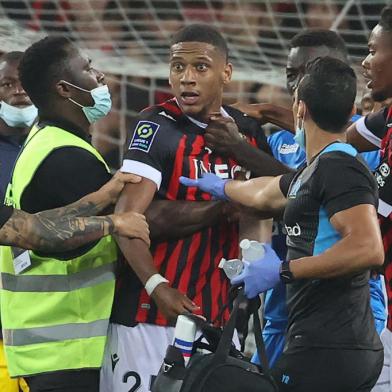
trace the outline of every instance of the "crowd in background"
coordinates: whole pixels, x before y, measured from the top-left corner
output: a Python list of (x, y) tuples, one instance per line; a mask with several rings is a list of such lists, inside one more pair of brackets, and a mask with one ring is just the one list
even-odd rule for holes
[[(345, 41), (351, 58), (357, 66), (367, 51), (367, 37), (384, 5), (380, 2), (362, 2), (347, 9), (340, 18), (345, 2), (341, 1), (312, 2), (308, 1), (246, 1), (200, 0), (196, 1), (160, 0), (30, 0), (6, 0), (1, 2), (0, 10), (4, 15), (25, 29), (46, 34), (66, 34), (83, 48), (102, 51), (103, 55), (116, 56), (145, 64), (165, 64), (167, 58), (168, 40), (172, 34), (185, 24), (198, 22), (213, 23), (223, 34), (227, 40), (234, 69), (264, 70), (281, 69), (284, 77), (284, 68), (290, 40), (301, 28), (336, 28)], [(170, 95), (167, 79), (135, 76), (130, 71), (123, 74), (105, 73), (113, 98), (113, 108), (111, 114), (96, 125), (94, 132), (94, 143), (114, 168), (118, 168), (122, 153), (119, 146), (123, 145), (130, 122), (139, 111), (148, 106), (166, 100)], [(288, 107), (291, 101), (284, 87), (240, 80), (233, 82), (225, 92), (227, 104), (239, 101), (248, 103), (261, 102), (270, 102)]]

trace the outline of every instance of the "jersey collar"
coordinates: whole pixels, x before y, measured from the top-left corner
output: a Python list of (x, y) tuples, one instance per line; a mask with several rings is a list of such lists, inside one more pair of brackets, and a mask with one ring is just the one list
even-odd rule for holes
[[(204, 123), (192, 117), (185, 114), (186, 117), (193, 123), (197, 126), (203, 129), (204, 129), (209, 125), (206, 123)], [(231, 117), (223, 107), (220, 108), (220, 113), (221, 113), (223, 117)], [(176, 98), (174, 98), (175, 101), (178, 107), (181, 108)]]

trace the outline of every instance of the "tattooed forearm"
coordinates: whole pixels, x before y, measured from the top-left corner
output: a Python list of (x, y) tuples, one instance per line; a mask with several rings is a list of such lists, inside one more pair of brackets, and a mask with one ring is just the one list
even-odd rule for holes
[[(69, 214), (60, 208), (55, 210), (45, 211), (34, 215), (28, 214), (19, 210), (15, 210), (9, 220), (0, 230), (0, 243), (7, 245), (13, 245), (28, 249), (33, 249), (48, 252), (54, 251), (59, 252), (76, 248), (89, 242), (97, 240), (106, 235), (113, 233), (114, 229), (114, 225), (112, 219), (108, 216), (98, 217), (94, 216), (90, 217), (76, 217)], [(86, 211), (91, 211), (95, 208), (91, 206), (85, 206)], [(64, 211), (59, 215), (60, 210)]]

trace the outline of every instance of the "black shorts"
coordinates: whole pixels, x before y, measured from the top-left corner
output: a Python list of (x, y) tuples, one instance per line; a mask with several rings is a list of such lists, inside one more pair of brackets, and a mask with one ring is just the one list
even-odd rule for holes
[(29, 377), (25, 378), (31, 392), (99, 392), (99, 380), (100, 370), (89, 370), (61, 371)]
[(366, 350), (314, 349), (316, 348), (307, 348), (287, 353), (283, 353), (272, 370), (272, 374), (278, 385), (281, 392), (369, 392), (375, 384), (381, 372), (383, 364), (383, 350), (376, 351)]

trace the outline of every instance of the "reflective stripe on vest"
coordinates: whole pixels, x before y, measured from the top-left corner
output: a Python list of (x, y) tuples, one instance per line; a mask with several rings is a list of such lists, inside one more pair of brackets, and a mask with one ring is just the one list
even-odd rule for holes
[[(10, 247), (2, 247), (0, 256), (1, 274), (1, 306), (5, 345), (8, 365), (11, 376), (23, 376), (70, 369), (99, 368), (102, 364), (109, 320), (114, 293), (114, 264), (117, 258), (117, 248), (112, 238), (107, 236), (98, 241), (89, 251), (74, 259), (60, 260), (40, 256), (30, 251), (32, 266), (19, 275), (15, 275)], [(33, 127), (16, 162), (8, 192), (8, 200), (19, 209), (23, 192), (46, 157), (56, 149), (66, 147), (78, 147), (86, 150), (107, 167), (103, 159), (93, 147), (81, 138), (57, 127), (46, 126), (41, 129)]]
[(7, 329), (3, 329), (3, 335), (4, 343), (9, 346), (20, 346), (41, 343), (60, 341), (71, 339), (80, 339), (106, 335), (108, 326), (107, 320), (98, 320), (93, 322), (82, 324), (81, 323), (75, 324), (70, 324), (58, 325), (51, 327), (30, 328), (22, 329), (15, 329), (11, 330)]
[(2, 273), (2, 289), (15, 292), (63, 292), (76, 290), (81, 288), (90, 287), (108, 281), (113, 280), (113, 268), (112, 264), (105, 264), (95, 268), (82, 271), (69, 275), (15, 275), (7, 273)]

